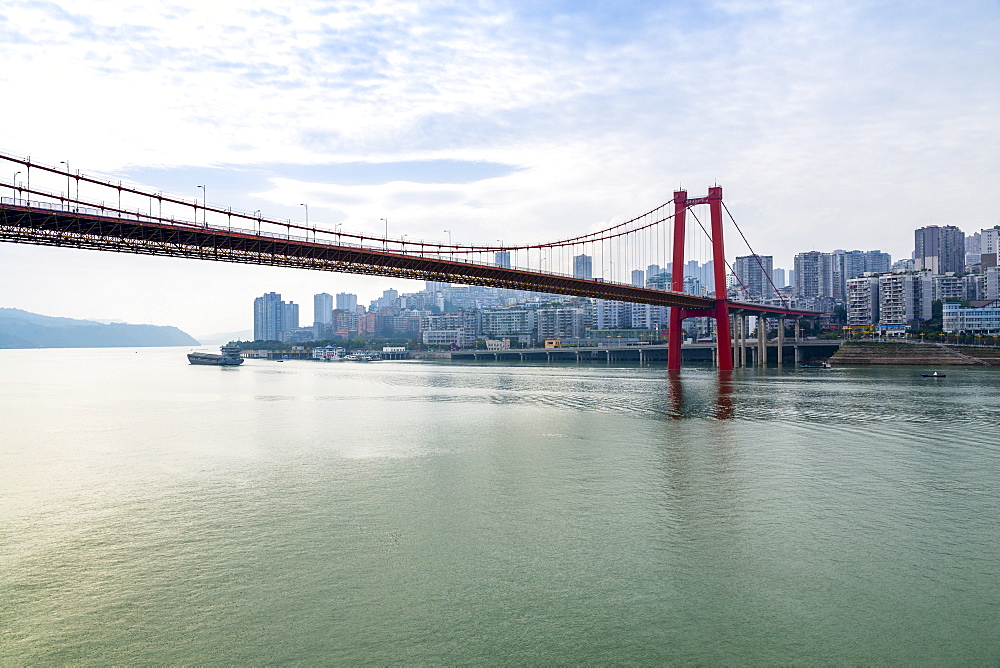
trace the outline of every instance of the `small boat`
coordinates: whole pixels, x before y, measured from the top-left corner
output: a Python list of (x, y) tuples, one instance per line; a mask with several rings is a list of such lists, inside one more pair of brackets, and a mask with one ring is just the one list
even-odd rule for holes
[(816, 369), (820, 368), (825, 369), (829, 369), (833, 366), (828, 362), (817, 362), (813, 363), (803, 363), (800, 368), (811, 369)]
[(921, 374), (921, 377), (932, 378), (942, 378), (946, 377), (946, 374), (940, 374), (935, 371), (934, 373), (930, 374)]

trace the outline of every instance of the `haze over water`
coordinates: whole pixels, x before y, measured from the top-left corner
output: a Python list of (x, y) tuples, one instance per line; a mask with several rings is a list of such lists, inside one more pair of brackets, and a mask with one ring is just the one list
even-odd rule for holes
[(721, 383), (712, 369), (685, 369), (679, 382), (669, 382), (661, 365), (338, 363), (250, 361), (234, 369), (189, 366), (182, 349), (0, 350), (0, 656), (8, 663), (426, 663), (993, 664), (1000, 656), (1000, 491), (996, 478), (1000, 441), (1000, 372), (987, 369), (949, 370), (946, 380), (921, 379), (916, 369), (746, 370)]

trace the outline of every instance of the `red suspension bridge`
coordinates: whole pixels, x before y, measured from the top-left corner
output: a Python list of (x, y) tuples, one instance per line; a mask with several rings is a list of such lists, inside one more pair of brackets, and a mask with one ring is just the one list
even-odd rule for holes
[[(545, 243), (521, 245), (468, 245), (364, 234), (278, 219), (211, 206), (203, 199), (188, 200), (86, 175), (63, 168), (0, 154), (14, 180), (0, 179), (0, 187), (9, 187), (12, 197), (0, 197), (0, 242), (55, 246), (426, 280), (550, 293), (669, 307), (668, 369), (680, 369), (682, 335), (681, 320), (690, 317), (709, 317), (715, 321), (719, 369), (733, 369), (733, 346), (745, 332), (745, 315), (779, 319), (818, 316), (823, 314), (777, 306), (730, 301), (727, 297), (727, 264), (724, 251), (722, 188), (710, 187), (707, 196), (692, 198), (679, 189), (671, 200), (642, 215), (587, 234)], [(714, 294), (705, 296), (684, 293), (684, 271), (672, 271), (669, 285), (635, 285), (617, 279), (623, 268), (665, 264), (681, 269), (699, 243), (711, 250)], [(694, 209), (708, 206), (710, 227), (706, 229)], [(687, 236), (688, 213), (704, 235)], [(598, 267), (603, 277), (591, 277)]]

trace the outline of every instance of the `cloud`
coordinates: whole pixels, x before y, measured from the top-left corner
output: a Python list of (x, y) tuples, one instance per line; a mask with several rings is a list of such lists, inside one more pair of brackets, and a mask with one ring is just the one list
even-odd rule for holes
[(907, 255), (915, 226), (953, 222), (970, 231), (996, 224), (1000, 200), (995, 184), (1000, 174), (1000, 83), (994, 68), (1000, 54), (1000, 11), (995, 3), (972, 0), (943, 4), (920, 0), (900, 5), (854, 0), (833, 4), (774, 0), (695, 2), (302, 2), (286, 8), (263, 2), (135, 2), (125, 14), (114, 3), (80, 0), (71, 3), (3, 2), (0, 86), (32, 104), (3, 105), (0, 127), (15, 128), (3, 150), (121, 176), (194, 196), (193, 184), (210, 181), (209, 200), (243, 209), (270, 208), (275, 216), (298, 216), (297, 204), (307, 200), (317, 219), (377, 231), (379, 217), (388, 217), (409, 234), (437, 238), (452, 227), (467, 240), (554, 238), (650, 209), (682, 184), (696, 193), (717, 182), (724, 185), (728, 204), (760, 251), (776, 255), (776, 266), (788, 266), (794, 253), (815, 248), (877, 248)]

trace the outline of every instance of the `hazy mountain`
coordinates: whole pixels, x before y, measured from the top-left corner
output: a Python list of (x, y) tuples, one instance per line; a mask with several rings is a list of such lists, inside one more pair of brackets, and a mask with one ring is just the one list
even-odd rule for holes
[(45, 316), (11, 308), (0, 308), (0, 348), (52, 348), (184, 346), (199, 345), (198, 341), (176, 327), (169, 326), (135, 325), (119, 323), (104, 324), (94, 321)]

